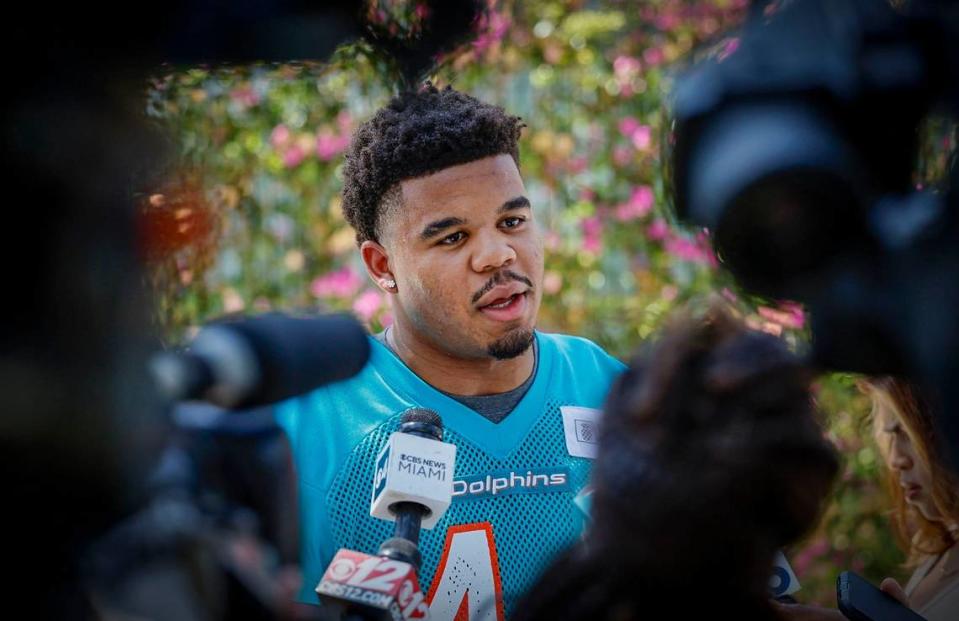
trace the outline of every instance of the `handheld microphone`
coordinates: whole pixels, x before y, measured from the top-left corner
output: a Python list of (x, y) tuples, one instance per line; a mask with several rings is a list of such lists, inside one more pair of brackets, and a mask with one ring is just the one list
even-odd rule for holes
[(413, 408), (404, 414), (399, 431), (392, 434), (377, 458), (370, 512), (372, 516), (397, 522), (396, 535), (417, 543), (420, 528), (432, 529), (449, 507), (452, 497), (456, 446), (442, 442), (442, 420), (434, 411), (422, 408)]
[(244, 409), (276, 402), (308, 392), (323, 385), (351, 377), (362, 369), (369, 357), (370, 347), (364, 328), (352, 316), (336, 315), (306, 318), (290, 317), (276, 312), (260, 316), (231, 322), (216, 323), (202, 328), (186, 352), (161, 352), (150, 361), (151, 371), (162, 393), (174, 401), (198, 399), (229, 409)]
[(427, 618), (428, 607), (415, 575), (422, 559), (417, 545), (421, 526), (431, 528), (448, 508), (452, 497), (452, 482), (456, 447), (442, 442), (442, 419), (432, 410), (414, 408), (404, 413), (399, 431), (391, 435), (377, 459), (370, 515), (396, 521), (394, 536), (381, 545), (376, 557), (345, 549), (339, 550), (317, 586), (316, 591), (325, 605), (335, 609), (342, 618), (409, 620)]
[(409, 563), (380, 556), (373, 556), (342, 548), (336, 554), (316, 588), (323, 604), (334, 612), (335, 617), (346, 619), (361, 619), (367, 621), (407, 621), (427, 619), (429, 611), (417, 579), (416, 568)]

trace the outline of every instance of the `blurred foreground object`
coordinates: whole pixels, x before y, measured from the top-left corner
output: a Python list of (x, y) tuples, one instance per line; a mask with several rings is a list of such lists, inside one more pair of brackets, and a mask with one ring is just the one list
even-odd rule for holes
[(151, 369), (166, 397), (173, 400), (201, 399), (224, 408), (246, 408), (265, 405), (307, 393), (326, 384), (352, 377), (361, 370), (369, 358), (370, 347), (366, 332), (356, 319), (350, 316), (290, 317), (275, 312), (262, 316), (230, 321), (215, 322), (202, 328), (187, 350), (176, 352), (165, 352), (151, 359)]
[(248, 619), (255, 620), (315, 618), (316, 613), (292, 605), (293, 592), (299, 587), (297, 518), (295, 480), (288, 441), (279, 428), (269, 407), (235, 412), (200, 403), (181, 403), (172, 410), (172, 431), (168, 443), (148, 482), (149, 499), (138, 512), (119, 522), (94, 544), (86, 560), (85, 577), (99, 615), (106, 620), (135, 618), (187, 621), (212, 621), (218, 619)]
[(698, 618), (777, 619), (770, 600), (770, 574), (778, 549), (794, 542), (814, 526), (838, 468), (837, 457), (814, 420), (810, 386), (812, 374), (781, 340), (768, 334), (746, 330), (724, 313), (714, 312), (704, 320), (675, 322), (652, 348), (635, 359), (611, 390), (606, 403), (592, 479), (592, 521), (583, 540), (554, 562), (532, 590), (516, 618), (523, 620), (554, 619), (585, 620), (663, 618)]
[[(30, 618), (83, 619), (93, 614), (80, 583), (79, 560), (91, 539), (140, 504), (147, 492), (146, 477), (167, 437), (161, 401), (153, 390), (147, 370), (148, 353), (158, 346), (151, 331), (135, 239), (133, 194), (152, 185), (157, 163), (165, 157), (164, 139), (152, 133), (142, 114), (147, 77), (163, 63), (323, 60), (339, 45), (363, 34), (367, 3), (356, 0), (239, 3), (220, 0), (175, 0), (151, 5), (112, 4), (103, 6), (15, 3), (5, 15), (10, 28), (1, 45), (8, 58), (24, 59), (9, 66), (2, 105), (3, 187), (11, 202), (2, 260), (8, 268), (7, 288), (15, 299), (6, 300), (0, 364), (0, 388), (4, 401), (0, 441), (5, 498), (4, 531), (9, 538), (14, 579), (7, 586), (18, 600), (10, 606), (29, 603)], [(444, 2), (452, 11), (467, 2)]]
[(718, 257), (746, 287), (768, 296), (798, 300), (811, 307), (815, 358), (822, 366), (871, 373), (913, 374), (937, 390), (943, 402), (941, 424), (959, 459), (959, 337), (955, 310), (959, 305), (959, 171), (953, 159), (945, 193), (915, 190), (913, 178), (920, 124), (931, 112), (959, 113), (959, 2), (908, 2), (900, 14), (883, 0), (797, 0), (779, 3), (756, 2), (734, 53), (696, 65), (677, 83), (674, 105), (676, 125), (673, 177), (679, 215), (713, 230)]

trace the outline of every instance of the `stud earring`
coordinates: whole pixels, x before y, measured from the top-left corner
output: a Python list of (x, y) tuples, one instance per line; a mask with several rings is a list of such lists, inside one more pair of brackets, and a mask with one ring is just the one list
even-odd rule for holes
[(388, 280), (383, 281), (383, 285), (388, 289), (392, 289), (396, 288), (396, 284), (395, 280), (390, 279)]

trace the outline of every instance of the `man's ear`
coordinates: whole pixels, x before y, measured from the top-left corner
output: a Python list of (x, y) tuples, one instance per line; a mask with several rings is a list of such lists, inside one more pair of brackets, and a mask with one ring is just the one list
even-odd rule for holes
[(389, 256), (385, 248), (377, 242), (371, 240), (363, 241), (360, 247), (360, 251), (363, 261), (370, 276), (377, 285), (387, 293), (397, 293), (397, 286), (395, 278), (390, 267)]

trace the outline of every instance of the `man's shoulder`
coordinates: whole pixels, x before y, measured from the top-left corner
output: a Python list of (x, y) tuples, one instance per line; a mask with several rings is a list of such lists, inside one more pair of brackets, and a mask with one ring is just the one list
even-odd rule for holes
[(571, 366), (576, 367), (591, 365), (607, 368), (614, 373), (625, 369), (625, 365), (594, 342), (584, 337), (555, 333), (538, 332), (541, 341), (552, 349), (557, 357)]
[(387, 356), (385, 347), (376, 342), (374, 337), (370, 335), (371, 347), (370, 360), (357, 374), (349, 378), (321, 386), (277, 405), (278, 419), (289, 427), (293, 418), (308, 419), (327, 427), (334, 425), (332, 413), (336, 413), (335, 419), (351, 421), (347, 427), (368, 428), (373, 424), (381, 422), (393, 414), (400, 397), (393, 388), (401, 371), (383, 359)]

